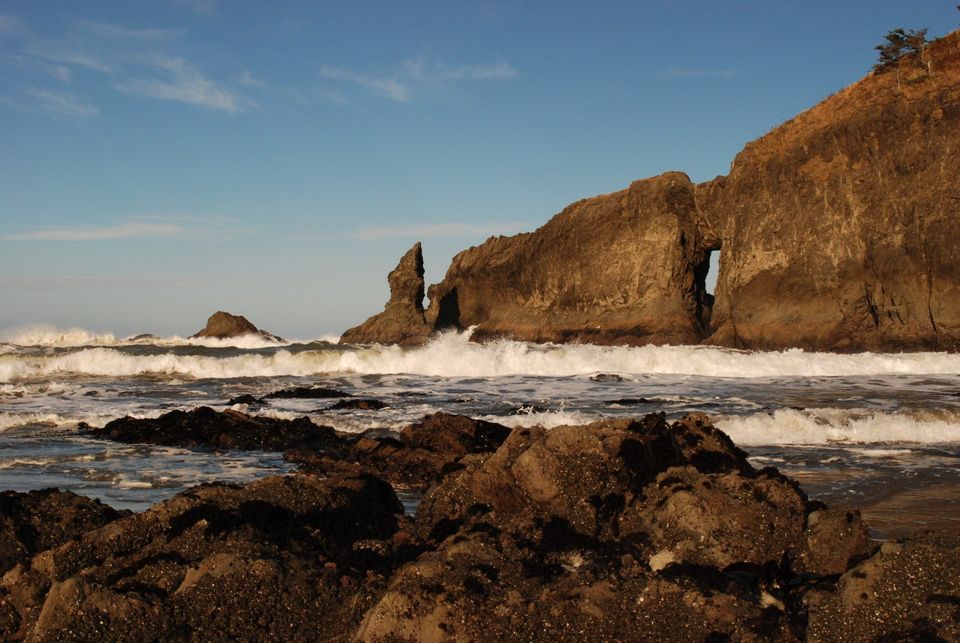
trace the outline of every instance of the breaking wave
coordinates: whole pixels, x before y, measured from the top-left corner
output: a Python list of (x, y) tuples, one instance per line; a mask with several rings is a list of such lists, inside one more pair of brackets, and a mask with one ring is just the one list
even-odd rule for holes
[(730, 378), (911, 375), (955, 375), (960, 372), (960, 353), (871, 353), (849, 354), (813, 353), (798, 349), (768, 352), (757, 352), (698, 346), (669, 346), (617, 347), (586, 345), (542, 345), (504, 340), (481, 344), (469, 342), (469, 333), (447, 333), (438, 336), (427, 345), (413, 349), (394, 346), (340, 346), (323, 343), (307, 345), (304, 351), (269, 343), (272, 352), (231, 353), (223, 356), (177, 352), (150, 355), (138, 354), (121, 346), (89, 346), (74, 351), (51, 354), (35, 351), (0, 354), (0, 382), (59, 374), (83, 374), (99, 376), (172, 375), (199, 378), (231, 378), (257, 376), (305, 376), (323, 374), (409, 374), (446, 377), (492, 377), (508, 375), (568, 376), (613, 373), (627, 375), (668, 374)]
[[(119, 339), (111, 332), (98, 333), (80, 328), (61, 329), (50, 325), (34, 325), (0, 331), (0, 353), (11, 352), (19, 347), (43, 347), (52, 348), (129, 346), (134, 345), (179, 346), (199, 346), (213, 348), (229, 348), (256, 349), (288, 345), (299, 341), (274, 341), (258, 335), (246, 335), (227, 339), (207, 338), (184, 338), (179, 336), (161, 337), (150, 335), (141, 335)], [(332, 341), (330, 336), (325, 336), (315, 341)]]
[(726, 432), (739, 446), (785, 445), (797, 445), (901, 443), (939, 444), (960, 442), (960, 409), (941, 409), (921, 411), (905, 411), (889, 413), (874, 410), (860, 409), (812, 408), (803, 410), (780, 409), (773, 412), (743, 416), (714, 417), (716, 426)]

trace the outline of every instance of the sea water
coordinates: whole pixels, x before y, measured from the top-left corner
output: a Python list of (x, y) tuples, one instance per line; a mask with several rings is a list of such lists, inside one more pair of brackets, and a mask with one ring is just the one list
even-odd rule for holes
[(230, 398), (247, 393), (258, 397), (285, 387), (319, 385), (386, 402), (386, 409), (329, 411), (325, 400), (271, 399), (267, 405), (228, 407), (248, 413), (284, 418), (308, 416), (315, 422), (353, 433), (373, 428), (397, 430), (429, 413), (443, 411), (483, 418), (511, 426), (583, 424), (609, 417), (634, 417), (663, 410), (671, 420), (692, 412), (706, 413), (748, 453), (756, 466), (775, 466), (799, 481), (810, 496), (833, 506), (859, 506), (878, 537), (892, 537), (921, 527), (960, 528), (960, 357), (951, 353), (867, 353), (844, 355), (793, 350), (765, 352), (689, 346), (632, 348), (585, 345), (540, 345), (509, 341), (471, 343), (468, 333), (443, 333), (424, 347), (344, 346), (323, 340), (276, 343), (253, 337), (226, 340), (167, 338), (122, 339), (75, 329), (34, 328), (0, 337), (0, 489), (26, 490), (54, 486), (92, 496), (118, 507), (140, 510), (193, 484), (213, 480), (241, 482), (290, 470), (280, 454), (117, 444), (83, 435), (77, 428), (80, 421), (98, 427), (119, 416), (155, 417), (169, 411), (205, 405), (224, 410)]

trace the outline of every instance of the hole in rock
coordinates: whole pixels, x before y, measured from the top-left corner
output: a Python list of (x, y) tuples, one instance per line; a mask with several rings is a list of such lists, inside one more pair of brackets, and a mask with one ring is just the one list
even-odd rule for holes
[(705, 249), (702, 261), (694, 267), (694, 293), (696, 301), (696, 312), (701, 332), (705, 332), (709, 329), (712, 310), (715, 298), (713, 294), (716, 288), (719, 271), (719, 262), (720, 250), (719, 246)]

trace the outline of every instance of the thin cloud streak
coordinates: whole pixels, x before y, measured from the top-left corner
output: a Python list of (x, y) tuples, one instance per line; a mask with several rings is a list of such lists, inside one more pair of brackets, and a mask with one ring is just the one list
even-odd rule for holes
[(116, 40), (135, 41), (167, 41), (180, 35), (180, 31), (165, 29), (133, 29), (105, 22), (77, 18), (72, 21), (80, 29), (97, 37)]
[[(122, 93), (160, 100), (174, 101), (232, 114), (258, 108), (256, 103), (237, 94), (226, 85), (208, 77), (195, 65), (173, 51), (172, 43), (182, 32), (168, 29), (132, 28), (107, 22), (76, 18), (69, 21), (67, 31), (56, 39), (38, 38), (25, 29), (21, 29), (15, 19), (0, 13), (0, 34), (15, 30), (23, 36), (20, 51), (14, 59), (22, 66), (36, 68), (63, 83), (74, 82), (74, 71), (86, 70), (102, 74), (107, 86)], [(93, 115), (93, 109), (78, 108), (79, 100), (71, 107), (64, 98), (58, 108), (55, 96), (34, 96), (49, 103), (48, 113)], [(248, 72), (243, 72), (234, 86), (253, 86), (262, 83)], [(201, 3), (213, 9), (214, 3)], [(11, 99), (5, 99), (4, 104), (11, 104)]]
[(147, 97), (191, 104), (211, 109), (235, 113), (245, 111), (244, 102), (240, 97), (203, 76), (199, 71), (182, 58), (160, 58), (155, 63), (156, 67), (167, 74), (168, 79), (133, 79), (113, 85), (118, 91)]
[(379, 78), (363, 75), (337, 68), (325, 66), (320, 70), (320, 77), (349, 82), (371, 90), (391, 100), (399, 102), (407, 102), (410, 97), (408, 88), (395, 78)]
[(504, 60), (492, 65), (473, 65), (449, 66), (441, 61), (431, 61), (420, 58), (404, 62), (404, 68), (410, 75), (419, 80), (427, 82), (463, 80), (501, 80), (514, 78), (518, 76), (519, 72)]
[(449, 223), (434, 223), (416, 224), (401, 226), (363, 226), (347, 236), (354, 239), (363, 240), (375, 240), (391, 238), (434, 238), (462, 238), (515, 233), (527, 226), (520, 223), (492, 223), (488, 225), (480, 225), (453, 222)]
[(90, 241), (132, 239), (165, 239), (185, 237), (189, 234), (188, 230), (179, 225), (161, 223), (127, 222), (109, 226), (53, 229), (33, 231), (29, 232), (0, 235), (0, 240), (5, 241)]
[(72, 118), (87, 118), (100, 116), (100, 109), (95, 105), (83, 100), (72, 93), (30, 88), (23, 90), (23, 93), (35, 99), (40, 109), (54, 115)]
[(518, 76), (520, 72), (504, 60), (490, 65), (471, 65), (451, 66), (442, 61), (417, 58), (402, 62), (397, 72), (389, 76), (371, 76), (340, 68), (327, 66), (322, 67), (319, 74), (323, 78), (348, 82), (366, 88), (384, 97), (397, 102), (407, 102), (412, 99), (413, 88), (462, 81), (494, 81), (511, 79)]

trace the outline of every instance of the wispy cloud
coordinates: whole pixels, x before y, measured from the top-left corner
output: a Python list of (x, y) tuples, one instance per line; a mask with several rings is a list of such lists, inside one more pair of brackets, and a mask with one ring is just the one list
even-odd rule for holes
[(126, 277), (78, 276), (76, 277), (0, 277), (0, 289), (37, 290), (62, 290), (120, 288), (160, 288), (196, 284), (200, 280), (183, 277)]
[(38, 108), (52, 115), (73, 118), (86, 118), (98, 116), (101, 112), (97, 106), (72, 93), (42, 89), (30, 88), (23, 90), (23, 93), (32, 98)]
[(91, 52), (79, 46), (70, 46), (57, 42), (38, 41), (29, 42), (24, 51), (30, 56), (51, 62), (80, 67), (106, 74), (114, 72), (114, 66), (108, 61), (106, 56)]
[(19, 20), (12, 16), (0, 13), (0, 37), (6, 37), (20, 35), (22, 28), (22, 26)]
[(410, 96), (408, 88), (397, 79), (388, 77), (382, 78), (368, 76), (337, 68), (325, 66), (320, 71), (320, 77), (336, 80), (346, 81), (371, 90), (391, 100), (402, 102), (408, 101)]
[(448, 223), (429, 223), (393, 226), (389, 225), (377, 226), (363, 226), (347, 236), (354, 239), (365, 240), (374, 240), (390, 238), (454, 238), (477, 237), (498, 234), (510, 234), (518, 232), (527, 226), (521, 223), (493, 223), (485, 225), (479, 225), (455, 222)]
[(512, 79), (519, 75), (519, 71), (505, 61), (499, 61), (493, 64), (467, 65), (453, 66), (439, 60), (428, 59), (420, 57), (402, 62), (393, 74), (377, 75), (364, 74), (342, 68), (326, 66), (322, 67), (319, 75), (323, 78), (347, 82), (366, 88), (384, 97), (397, 102), (406, 102), (412, 99), (414, 88), (460, 81), (494, 81)]
[(721, 78), (725, 79), (734, 77), (738, 75), (737, 69), (718, 69), (696, 68), (669, 68), (656, 73), (656, 76), (662, 78)]
[(106, 226), (50, 229), (45, 229), (26, 232), (0, 235), (0, 240), (5, 241), (90, 241), (132, 239), (165, 239), (183, 237), (188, 235), (188, 230), (181, 225), (165, 223), (155, 223), (136, 221), (129, 221)]
[(414, 78), (425, 82), (464, 80), (501, 80), (515, 78), (520, 73), (506, 61), (501, 61), (494, 64), (484, 65), (472, 65), (450, 66), (441, 61), (418, 58), (404, 62), (403, 69)]
[(158, 58), (155, 64), (156, 68), (164, 74), (166, 78), (133, 78), (113, 85), (118, 91), (152, 98), (175, 101), (232, 113), (244, 111), (253, 104), (243, 100), (237, 95), (202, 75), (200, 71), (191, 65), (184, 58)]
[(62, 82), (69, 82), (72, 77), (72, 70), (67, 66), (63, 65), (59, 65), (48, 68), (47, 70), (50, 75)]
[(181, 34), (178, 30), (143, 28), (130, 28), (105, 22), (78, 18), (73, 20), (73, 24), (78, 28), (96, 37), (125, 41), (147, 41), (154, 42), (171, 40)]
[[(224, 83), (208, 75), (181, 53), (177, 43), (182, 32), (178, 30), (126, 26), (108, 22), (76, 18), (67, 21), (65, 30), (57, 38), (40, 38), (5, 14), (0, 14), (0, 34), (6, 30), (19, 29), (19, 51), (6, 58), (14, 64), (41, 72), (49, 83), (51, 77), (61, 82), (94, 87), (99, 84), (123, 93), (154, 99), (179, 102), (231, 114), (256, 108), (256, 103), (241, 96), (233, 89), (260, 84), (251, 73), (245, 72), (231, 83)], [(50, 106), (44, 113), (66, 115), (73, 110), (76, 115), (94, 115), (100, 113), (87, 103), (84, 110), (75, 99), (72, 105), (61, 95), (59, 110), (53, 90), (43, 90), (51, 93), (47, 96), (35, 95), (36, 100), (44, 99)], [(191, 7), (214, 9), (215, 3), (189, 2)], [(18, 103), (13, 96), (7, 96), (2, 102), (9, 105)]]

